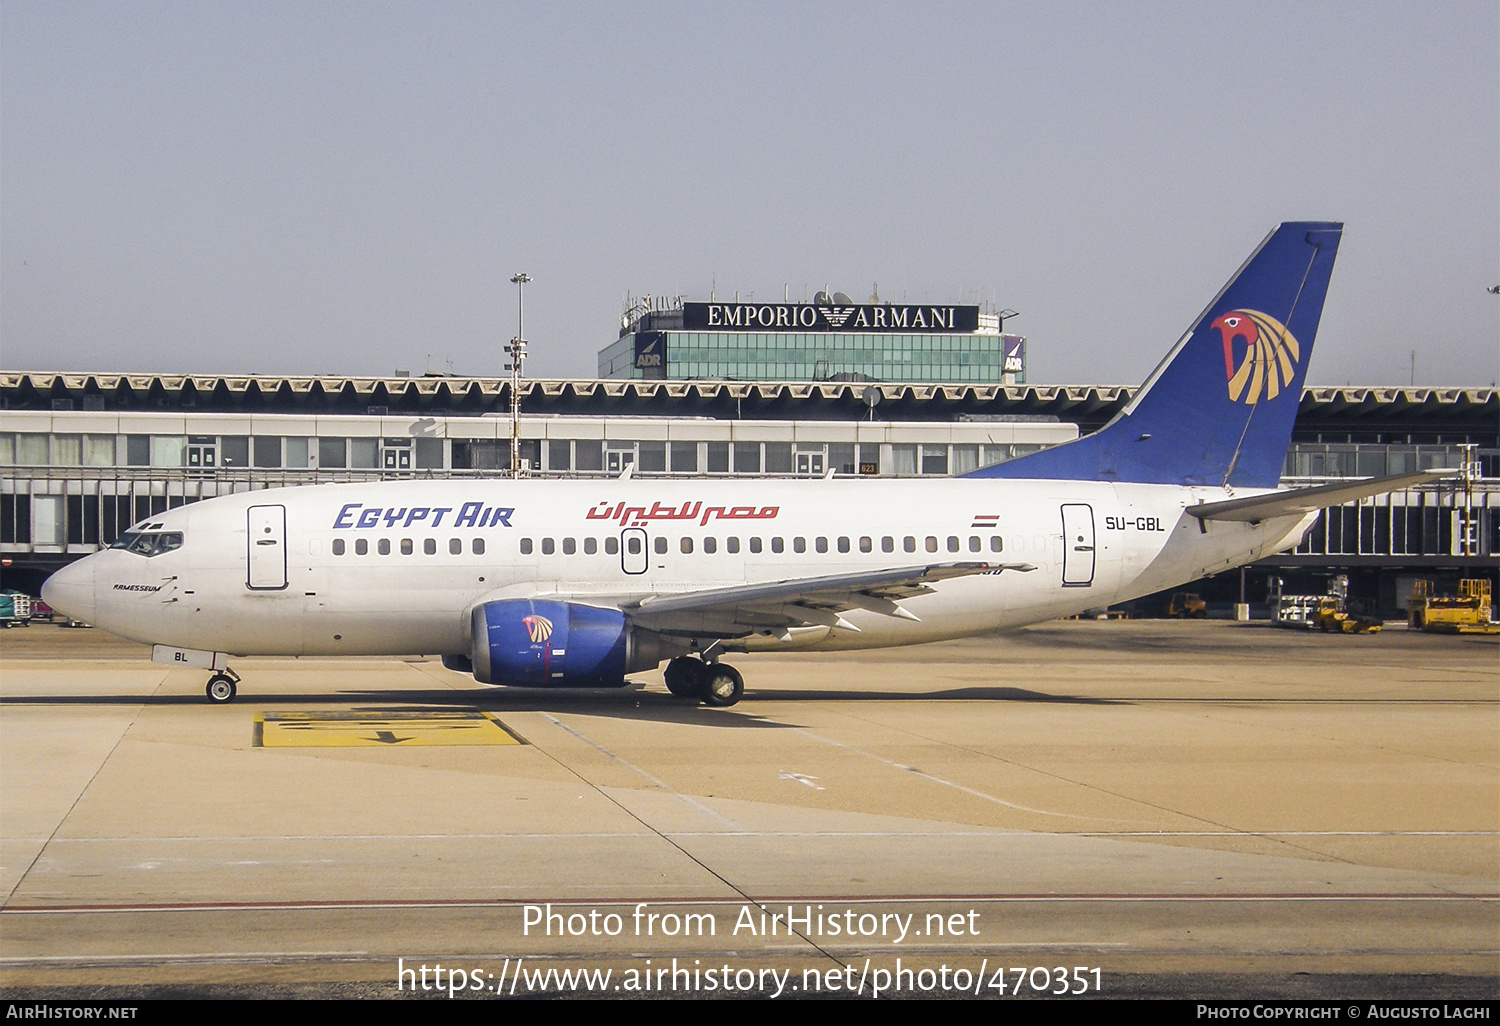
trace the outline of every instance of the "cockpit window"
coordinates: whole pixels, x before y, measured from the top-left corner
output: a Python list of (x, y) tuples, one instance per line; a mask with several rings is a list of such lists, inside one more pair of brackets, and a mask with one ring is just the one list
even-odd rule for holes
[(116, 549), (121, 549), (147, 557), (151, 557), (180, 548), (183, 543), (183, 534), (179, 532), (152, 532), (128, 531), (109, 547)]

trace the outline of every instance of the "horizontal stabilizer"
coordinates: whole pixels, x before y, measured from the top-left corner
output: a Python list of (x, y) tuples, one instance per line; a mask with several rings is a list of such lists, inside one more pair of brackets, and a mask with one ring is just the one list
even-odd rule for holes
[(1186, 509), (1188, 513), (1202, 520), (1232, 521), (1254, 523), (1277, 517), (1305, 514), (1378, 494), (1435, 482), (1457, 472), (1450, 470), (1433, 470), (1381, 478), (1363, 479), (1353, 482), (1290, 490), (1196, 505)]

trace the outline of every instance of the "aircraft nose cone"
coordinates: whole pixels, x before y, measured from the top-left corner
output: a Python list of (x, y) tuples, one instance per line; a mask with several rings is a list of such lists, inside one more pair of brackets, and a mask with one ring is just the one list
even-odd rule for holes
[(95, 560), (91, 557), (86, 557), (57, 571), (43, 584), (41, 597), (49, 606), (73, 619), (92, 623), (95, 615)]

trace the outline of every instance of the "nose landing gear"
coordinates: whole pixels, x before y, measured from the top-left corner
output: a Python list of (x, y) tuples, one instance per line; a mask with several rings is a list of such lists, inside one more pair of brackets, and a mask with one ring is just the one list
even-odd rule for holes
[(722, 708), (732, 706), (743, 696), (744, 684), (741, 674), (730, 665), (720, 662), (707, 663), (691, 656), (681, 656), (670, 661), (664, 671), (664, 679), (669, 692), (678, 697), (699, 699), (709, 706)]
[(237, 691), (237, 684), (241, 678), (232, 669), (226, 668), (211, 677), (206, 686), (206, 694), (209, 701), (214, 704), (227, 704), (235, 699)]

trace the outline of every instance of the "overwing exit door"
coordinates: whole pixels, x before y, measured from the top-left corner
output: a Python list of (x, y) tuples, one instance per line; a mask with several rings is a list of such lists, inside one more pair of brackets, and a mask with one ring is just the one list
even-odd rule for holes
[(621, 556), (622, 570), (627, 574), (642, 574), (647, 571), (649, 559), (647, 537), (645, 530), (637, 528), (628, 528), (621, 532)]

